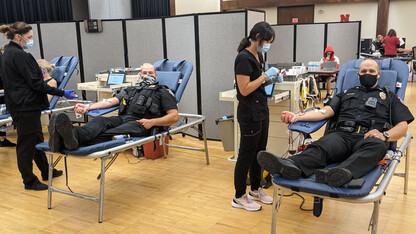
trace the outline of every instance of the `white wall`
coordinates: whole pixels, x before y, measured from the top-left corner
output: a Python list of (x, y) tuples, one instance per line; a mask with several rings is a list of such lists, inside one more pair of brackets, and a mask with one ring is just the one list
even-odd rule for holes
[(131, 0), (88, 0), (89, 10), (89, 15), (90, 19), (123, 19), (130, 18), (132, 17), (132, 13)]
[(175, 0), (175, 11), (176, 15), (190, 14), (194, 13), (215, 12), (219, 12), (220, 10), (220, 0)]
[(271, 7), (267, 8), (255, 8), (257, 9), (265, 11), (266, 15), (266, 22), (267, 22), (272, 25), (277, 24), (277, 7)]
[(392, 28), (396, 30), (398, 37), (402, 37), (406, 38), (406, 48), (410, 49), (414, 46), (416, 46), (416, 33), (414, 21), (414, 15), (416, 12), (416, 1), (412, 0), (407, 1), (390, 1), (390, 8), (388, 22), (388, 27), (387, 31)]
[(361, 21), (361, 38), (375, 38), (376, 34), (377, 16), (377, 12), (378, 6), (377, 2), (365, 2), (363, 3), (343, 3), (321, 4), (315, 4), (314, 21), (315, 23), (326, 22), (340, 22), (341, 20), (340, 14), (349, 14), (350, 16), (349, 21)]

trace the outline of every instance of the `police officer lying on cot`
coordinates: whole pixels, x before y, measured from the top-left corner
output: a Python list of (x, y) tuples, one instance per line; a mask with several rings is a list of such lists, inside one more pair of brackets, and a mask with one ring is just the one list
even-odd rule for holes
[[(318, 121), (338, 115), (337, 123), (332, 126), (330, 133), (309, 145), (302, 153), (284, 159), (265, 151), (259, 152), (257, 158), (260, 165), (266, 170), (273, 174), (278, 174), (287, 179), (296, 180), (302, 176), (308, 177), (315, 173), (317, 182), (339, 187), (349, 182), (353, 179), (358, 179), (373, 169), (384, 156), (388, 148), (387, 142), (396, 141), (406, 135), (408, 124), (415, 119), (407, 107), (400, 100), (397, 96), (386, 88), (380, 88), (377, 81), (381, 74), (377, 62), (372, 59), (366, 59), (360, 64), (358, 75), (361, 85), (347, 90), (335, 96), (328, 105), (324, 106), (319, 112), (310, 111), (302, 115), (296, 115), (291, 112), (283, 112), (281, 116), (282, 121), (288, 124), (300, 121)], [(331, 163), (340, 163), (336, 168), (322, 169)]]
[(83, 145), (89, 145), (111, 140), (113, 136), (123, 134), (128, 134), (133, 137), (146, 136), (150, 135), (152, 126), (168, 126), (178, 121), (178, 113), (176, 100), (171, 92), (164, 86), (158, 85), (156, 79), (157, 75), (152, 64), (146, 63), (142, 65), (142, 70), (140, 75), (143, 81), (134, 87), (127, 87), (108, 101), (101, 101), (90, 105), (78, 104), (74, 108), (76, 113), (84, 114), (89, 110), (105, 108), (120, 105), (119, 116), (105, 117), (97, 117), (80, 127), (73, 127), (69, 117), (63, 113), (56, 114), (51, 117), (48, 130), (50, 135), (49, 144), (51, 151), (58, 152), (62, 146), (70, 150), (74, 150)]

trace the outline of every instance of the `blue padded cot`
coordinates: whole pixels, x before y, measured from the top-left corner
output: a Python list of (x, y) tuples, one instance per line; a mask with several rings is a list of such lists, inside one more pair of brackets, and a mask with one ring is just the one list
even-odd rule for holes
[[(88, 199), (99, 203), (99, 207), (98, 222), (102, 223), (103, 217), (103, 204), (105, 172), (117, 158), (119, 154), (129, 149), (134, 149), (144, 144), (158, 140), (163, 148), (164, 155), (166, 156), (166, 147), (174, 147), (205, 152), (206, 164), (209, 165), (209, 159), (208, 152), (205, 129), (205, 117), (201, 115), (179, 113), (179, 124), (163, 131), (155, 135), (144, 137), (133, 137), (105, 142), (88, 146), (82, 146), (75, 150), (68, 150), (64, 149), (59, 152), (50, 152), (47, 141), (36, 145), (37, 149), (45, 151), (49, 156), (48, 199), (48, 208), (51, 208), (51, 202), (52, 192), (57, 192), (65, 194)], [(94, 197), (60, 189), (53, 187), (51, 174), (55, 166), (62, 157), (73, 157), (93, 159), (101, 158), (100, 189), (99, 197)], [(194, 66), (189, 62), (184, 60), (174, 61), (162, 60), (171, 67), (166, 70), (157, 70), (158, 76), (157, 80), (160, 84), (165, 85), (174, 92), (177, 101), (179, 103)], [(190, 128), (195, 129), (204, 141), (204, 148), (199, 148), (176, 145), (168, 144), (162, 139), (170, 135), (187, 131)], [(108, 113), (107, 109), (102, 110), (92, 110), (88, 112), (88, 115), (93, 117)], [(53, 157), (55, 154), (59, 155), (55, 163), (53, 163)], [(198, 124), (202, 127), (202, 132), (197, 128)], [(118, 106), (110, 108), (116, 110)]]
[[(390, 150), (394, 150), (394, 154), (387, 167), (381, 166), (377, 166), (371, 171), (364, 176), (365, 182), (361, 188), (348, 188), (346, 184), (342, 187), (333, 187), (326, 184), (316, 183), (315, 175), (297, 180), (287, 180), (275, 174), (272, 179), (274, 187), (272, 222), (272, 233), (276, 233), (276, 221), (278, 209), (283, 198), (283, 191), (289, 189), (293, 191), (306, 193), (320, 199), (329, 198), (352, 203), (374, 202), (373, 212), (370, 223), (372, 234), (377, 232), (379, 205), (381, 200), (384, 195), (388, 185), (402, 156), (406, 156), (406, 165), (404, 173), (396, 173), (404, 178), (404, 194), (407, 194), (409, 171), (409, 152), (408, 147), (412, 136), (408, 133), (398, 149), (395, 142), (390, 144)], [(406, 64), (403, 61), (388, 59), (376, 60), (380, 67), (381, 75), (379, 79), (380, 87), (387, 86), (403, 100), (407, 84), (408, 69)], [(359, 66), (363, 59), (352, 60), (344, 64), (339, 73), (336, 87), (336, 94), (337, 94), (349, 88), (360, 85), (357, 75)], [(298, 122), (288, 125), (289, 130), (299, 132), (303, 134), (309, 134), (318, 130), (324, 125), (327, 120), (323, 120), (318, 122)], [(380, 177), (382, 177), (377, 189), (371, 193)], [(282, 190), (279, 200), (278, 198), (278, 190)], [(333, 164), (326, 167), (332, 167), (338, 164)], [(320, 215), (319, 211), (316, 216)], [(307, 111), (313, 110), (309, 108)]]

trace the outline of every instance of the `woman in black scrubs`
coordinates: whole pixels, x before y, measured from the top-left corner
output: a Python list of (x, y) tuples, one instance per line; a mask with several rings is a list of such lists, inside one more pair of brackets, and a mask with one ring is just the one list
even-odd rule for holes
[[(256, 156), (259, 151), (266, 149), (268, 135), (269, 121), (269, 113), (266, 94), (264, 90), (264, 86), (276, 81), (279, 70), (273, 67), (263, 73), (263, 57), (262, 53), (266, 53), (275, 37), (275, 33), (268, 23), (264, 22), (259, 22), (250, 30), (250, 35), (242, 40), (238, 48), (239, 53), (235, 60), (235, 76), (237, 87), (237, 98), (239, 102), (237, 112), (238, 120), (240, 127), (240, 144), (238, 158), (235, 167), (234, 182), (236, 193), (231, 205), (236, 208), (242, 208), (251, 211), (256, 211), (261, 209), (262, 206), (252, 200), (257, 200), (266, 204), (271, 204), (273, 199), (261, 190), (260, 186), (261, 178), (261, 168), (257, 161)], [(246, 183), (248, 171), (250, 174), (251, 189), (248, 195), (246, 193)]]
[[(35, 148), (35, 145), (43, 141), (43, 136), (40, 118), (41, 111), (49, 106), (47, 94), (62, 96), (69, 98), (76, 98), (76, 96), (71, 94), (75, 90), (61, 90), (51, 87), (44, 83), (41, 70), (33, 56), (29, 53), (24, 52), (23, 49), (30, 49), (33, 45), (33, 32), (31, 27), (23, 22), (17, 22), (12, 24), (0, 26), (0, 32), (4, 34), (11, 42), (5, 47), (3, 58), (3, 79), (5, 94), (5, 100), (7, 109), (11, 115), (17, 129), (17, 143), (16, 150), (18, 167), (23, 179), (25, 189), (34, 190), (46, 190), (48, 186), (40, 182), (37, 177), (33, 172), (33, 159), (40, 170), (43, 181), (48, 179), (48, 163), (45, 154)], [(61, 176), (63, 171), (53, 170), (53, 177)]]

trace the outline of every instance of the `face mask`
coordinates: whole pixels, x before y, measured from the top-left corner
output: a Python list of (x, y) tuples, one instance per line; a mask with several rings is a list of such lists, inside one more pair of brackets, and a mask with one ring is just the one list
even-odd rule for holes
[(156, 77), (149, 75), (144, 75), (141, 77), (142, 81), (141, 84), (144, 85), (151, 85), (157, 83), (156, 81)]
[(33, 47), (34, 43), (34, 41), (32, 40), (27, 41), (22, 37), (24, 36), (21, 36), (22, 38), (26, 43), (25, 45), (22, 45), (22, 48), (25, 49), (29, 49)]
[(364, 87), (366, 88), (370, 88), (374, 86), (377, 82), (377, 75), (367, 74), (363, 74), (365, 75), (359, 75), (360, 84)]
[(263, 46), (259, 49), (257, 50), (261, 53), (265, 53), (269, 51), (268, 50), (270, 49), (271, 44), (265, 44), (267, 43), (263, 44)]

